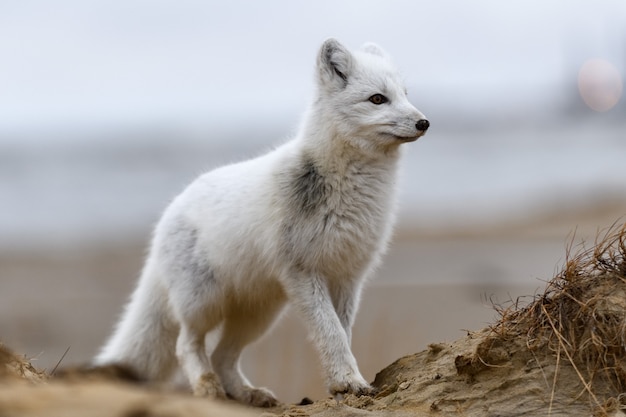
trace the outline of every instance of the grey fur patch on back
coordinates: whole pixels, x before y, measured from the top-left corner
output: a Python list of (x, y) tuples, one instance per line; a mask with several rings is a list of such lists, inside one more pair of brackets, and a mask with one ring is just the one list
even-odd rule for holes
[(208, 280), (214, 279), (213, 272), (205, 256), (198, 252), (198, 230), (181, 219), (171, 225), (163, 246), (163, 254), (167, 256), (170, 264), (174, 268), (179, 272), (199, 279)]

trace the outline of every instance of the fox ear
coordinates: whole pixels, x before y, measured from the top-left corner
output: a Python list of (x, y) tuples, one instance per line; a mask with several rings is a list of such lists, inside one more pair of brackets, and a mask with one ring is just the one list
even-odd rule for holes
[(389, 59), (389, 57), (385, 51), (379, 46), (377, 44), (368, 42), (364, 44), (361, 48), (362, 51), (370, 54), (378, 56), (382, 58)]
[(333, 86), (342, 88), (346, 86), (349, 78), (352, 72), (353, 64), (353, 57), (349, 50), (336, 40), (331, 38), (325, 41), (320, 49), (317, 64), (317, 69), (320, 82), (323, 85)]

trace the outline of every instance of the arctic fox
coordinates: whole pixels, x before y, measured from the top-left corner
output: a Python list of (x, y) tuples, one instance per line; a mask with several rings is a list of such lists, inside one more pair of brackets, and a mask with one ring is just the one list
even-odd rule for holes
[[(196, 394), (215, 397), (226, 396), (254, 406), (273, 406), (278, 402), (268, 389), (253, 387), (238, 368), (242, 349), (262, 335), (268, 329), (288, 301), (299, 312), (320, 355), (327, 387), (331, 394), (369, 394), (373, 390), (360, 373), (350, 348), (351, 332), (364, 280), (377, 264), (388, 243), (394, 218), (396, 174), (401, 145), (420, 138), (430, 126), (423, 114), (410, 104), (400, 76), (381, 48), (369, 43), (353, 53), (332, 38), (322, 44), (316, 66), (317, 93), (297, 137), (261, 157), (215, 169), (199, 177), (171, 203), (156, 226), (149, 254), (137, 286), (112, 337), (95, 360), (95, 365), (126, 364), (148, 380), (167, 380), (179, 364)], [(219, 335), (216, 347), (209, 353), (204, 338), (214, 330)]]

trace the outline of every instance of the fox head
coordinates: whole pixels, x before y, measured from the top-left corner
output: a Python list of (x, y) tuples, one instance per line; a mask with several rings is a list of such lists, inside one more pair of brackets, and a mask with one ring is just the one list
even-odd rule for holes
[(359, 51), (351, 52), (335, 39), (327, 39), (321, 47), (317, 59), (317, 73), (318, 93), (315, 107), (324, 113), (324, 122), (331, 124), (336, 133), (355, 146), (365, 150), (380, 150), (380, 148), (396, 148), (399, 144), (414, 141), (424, 134), (429, 127), (429, 123), (422, 114), (408, 101), (406, 90), (399, 74), (385, 52), (375, 44), (365, 44)]

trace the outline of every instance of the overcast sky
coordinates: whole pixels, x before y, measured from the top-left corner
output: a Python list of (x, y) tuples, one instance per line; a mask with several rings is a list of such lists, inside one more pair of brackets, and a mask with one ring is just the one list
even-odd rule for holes
[(368, 41), (376, 42), (389, 52), (403, 72), (417, 108), (423, 108), (420, 98), (454, 100), (456, 105), (470, 106), (506, 89), (512, 101), (524, 99), (576, 73), (571, 69), (589, 57), (602, 57), (611, 61), (623, 74), (626, 57), (626, 0), (422, 1), (347, 1), (329, 0), (306, 2), (282, 0), (256, 1), (55, 0), (0, 0), (0, 133), (23, 129), (105, 124), (166, 122), (215, 124), (235, 121), (239, 123), (283, 116), (287, 121), (301, 113), (311, 95), (315, 55), (321, 42), (332, 35), (353, 49)]

